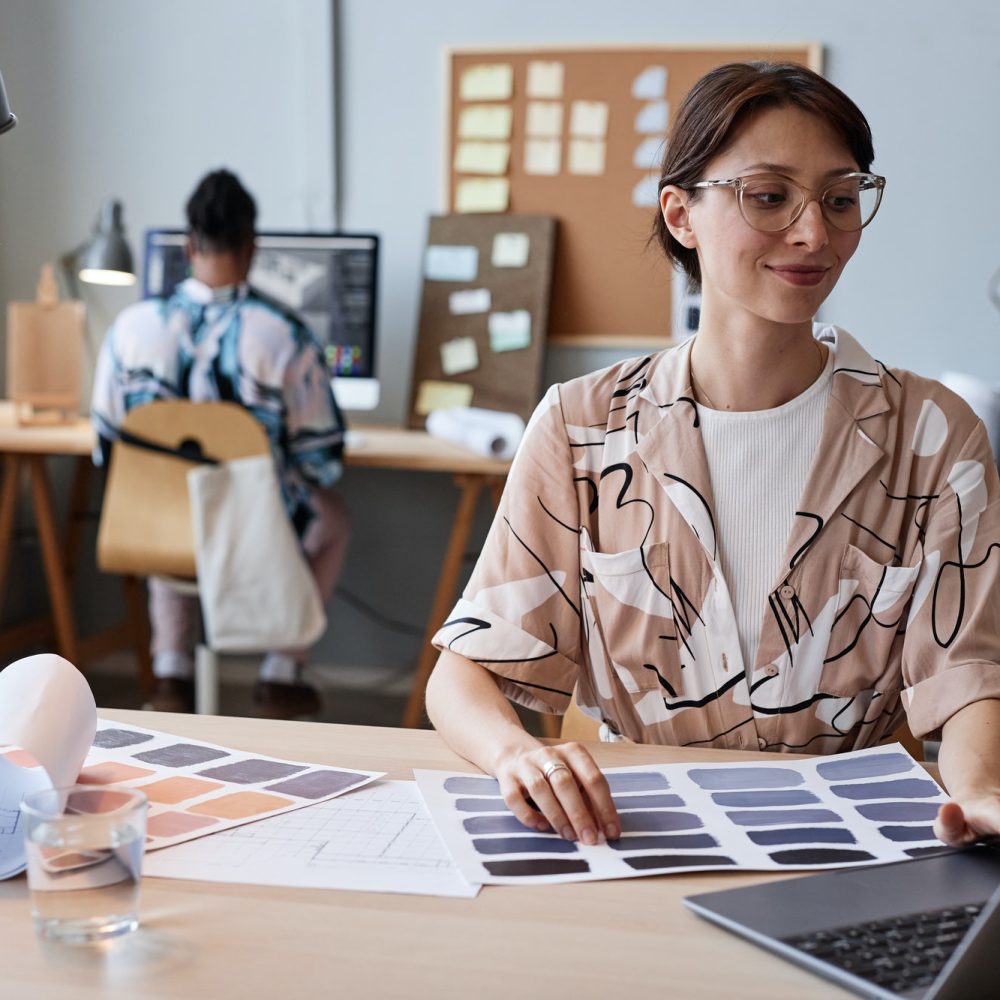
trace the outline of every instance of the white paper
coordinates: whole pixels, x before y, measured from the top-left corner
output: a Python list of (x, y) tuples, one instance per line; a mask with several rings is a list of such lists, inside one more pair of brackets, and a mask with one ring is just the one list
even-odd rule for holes
[(328, 801), (154, 853), (144, 858), (144, 876), (239, 883), (381, 892), (412, 893), (473, 898), (480, 888), (468, 882), (461, 874), (436, 831), (413, 781), (384, 781)]
[(526, 266), (529, 258), (530, 246), (530, 237), (525, 233), (499, 233), (494, 236), (492, 247), (491, 262), (493, 267), (504, 268), (517, 268)]
[(531, 61), (528, 65), (526, 90), (528, 98), (562, 98), (563, 90), (564, 66), (561, 62), (537, 61)]
[(529, 346), (531, 337), (531, 317), (529, 311), (524, 309), (507, 312), (495, 312), (490, 314), (488, 318), (488, 329), (492, 351), (500, 351), (512, 350)]
[(526, 133), (529, 136), (548, 138), (559, 138), (562, 129), (563, 109), (561, 103), (551, 102), (529, 102), (527, 106)]
[(460, 315), (488, 312), (491, 307), (491, 293), (489, 289), (470, 289), (453, 292), (449, 296), (449, 307), (451, 314)]
[(442, 343), (440, 349), (441, 368), (445, 375), (456, 375), (475, 370), (479, 366), (478, 353), (475, 341), (472, 337), (460, 337)]
[(463, 282), (475, 280), (478, 272), (478, 249), (473, 246), (451, 245), (430, 245), (426, 248), (424, 263), (424, 275), (427, 280)]
[(574, 139), (569, 143), (569, 158), (568, 169), (569, 173), (577, 175), (600, 175), (604, 173), (606, 144), (602, 141)]
[(594, 138), (603, 139), (607, 132), (608, 120), (608, 104), (603, 102), (573, 101), (571, 107), (570, 131), (573, 136), (580, 138)]
[(632, 86), (632, 96), (639, 100), (652, 100), (664, 97), (666, 92), (667, 74), (667, 68), (663, 66), (649, 66), (634, 79)]
[(944, 849), (932, 832), (933, 815), (948, 797), (898, 744), (808, 760), (757, 761), (726, 764), (674, 764), (605, 769), (624, 831), (619, 841), (591, 846), (563, 841), (554, 833), (542, 834), (520, 825), (504, 804), (494, 778), (415, 769), (419, 789), (452, 855), (470, 882), (488, 884), (556, 883), (704, 870), (808, 870), (902, 861), (930, 849)]
[(643, 140), (635, 149), (633, 155), (633, 165), (638, 168), (649, 171), (657, 171), (661, 163), (665, 144), (665, 140), (659, 137), (652, 136)]
[(657, 101), (645, 105), (637, 114), (635, 122), (635, 131), (641, 134), (654, 134), (662, 137), (667, 131), (669, 120), (669, 106), (667, 101)]
[(509, 164), (510, 146), (505, 142), (480, 142), (464, 141), (457, 144), (453, 168), (460, 173), (499, 175), (505, 174)]
[(637, 207), (646, 208), (659, 206), (659, 175), (652, 174), (639, 181), (632, 189), (632, 203)]
[(508, 100), (512, 94), (513, 73), (510, 64), (485, 64), (471, 67), (463, 71), (460, 78), (460, 97), (462, 101), (483, 100)]
[(512, 110), (509, 105), (471, 105), (462, 109), (459, 114), (458, 134), (461, 139), (507, 140), (511, 137)]
[(427, 418), (426, 426), (429, 433), (488, 457), (507, 460), (513, 458), (525, 430), (524, 420), (518, 414), (463, 406), (431, 411)]
[(561, 149), (561, 142), (557, 139), (528, 139), (525, 144), (524, 169), (526, 174), (554, 176), (560, 172)]
[(460, 213), (479, 212), (506, 212), (509, 202), (509, 181), (505, 178), (493, 178), (491, 179), (464, 179), (459, 181), (456, 187), (455, 210)]

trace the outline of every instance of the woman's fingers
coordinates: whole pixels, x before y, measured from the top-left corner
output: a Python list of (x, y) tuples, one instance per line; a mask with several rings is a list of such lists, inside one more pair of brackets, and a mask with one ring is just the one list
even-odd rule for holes
[(621, 832), (621, 825), (607, 780), (587, 750), (578, 743), (569, 743), (560, 747), (566, 760), (571, 761), (579, 785), (588, 801), (591, 814), (594, 818), (600, 830), (607, 839), (617, 839)]
[(953, 846), (963, 846), (975, 839), (975, 834), (966, 823), (963, 809), (955, 802), (947, 802), (942, 805), (935, 820), (934, 827), (935, 836), (944, 843)]

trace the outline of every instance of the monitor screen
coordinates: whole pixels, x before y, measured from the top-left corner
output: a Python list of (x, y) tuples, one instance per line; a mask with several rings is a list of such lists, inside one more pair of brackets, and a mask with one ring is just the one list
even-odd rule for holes
[[(337, 386), (344, 380), (375, 380), (375, 331), (378, 237), (370, 234), (263, 232), (257, 234), (257, 248), (248, 280), (262, 295), (295, 312), (314, 333), (324, 351), (339, 399), (348, 408), (355, 408), (353, 400), (371, 395), (357, 392), (361, 385), (350, 386), (343, 394)], [(186, 233), (178, 230), (149, 230), (146, 235), (143, 288), (144, 297), (166, 297), (190, 274), (185, 251)]]

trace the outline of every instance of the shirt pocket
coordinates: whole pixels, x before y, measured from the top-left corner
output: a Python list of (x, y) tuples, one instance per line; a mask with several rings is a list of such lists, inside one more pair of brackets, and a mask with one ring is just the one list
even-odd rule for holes
[(655, 689), (669, 691), (678, 685), (679, 661), (671, 595), (668, 543), (662, 542), (637, 549), (614, 553), (595, 552), (584, 548), (581, 552), (582, 584), (588, 611), (590, 633), (587, 644), (593, 673), (600, 689), (601, 658), (606, 661), (606, 669), (631, 694)]
[(841, 603), (830, 632), (821, 685), (823, 691), (843, 696), (851, 696), (864, 692), (896, 692), (902, 687), (901, 654), (910, 601), (922, 564), (921, 558), (911, 567), (883, 564), (852, 544), (847, 544), (840, 565), (839, 583)]

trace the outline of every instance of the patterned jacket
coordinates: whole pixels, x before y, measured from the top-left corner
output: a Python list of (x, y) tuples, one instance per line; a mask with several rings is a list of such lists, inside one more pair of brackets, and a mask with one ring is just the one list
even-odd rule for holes
[(580, 708), (636, 742), (828, 753), (871, 746), (892, 732), (906, 715), (915, 735), (932, 737), (953, 713), (979, 699), (1000, 698), (1000, 484), (985, 428), (962, 400), (938, 383), (876, 362), (849, 333), (818, 324), (814, 332), (834, 353), (833, 385), (817, 451), (770, 591), (755, 664), (743, 663), (732, 605), (717, 546), (713, 495), (690, 382), (690, 342), (657, 355), (629, 361), (550, 389), (529, 424), (487, 541), (465, 594), (433, 641), (492, 670), (507, 697), (540, 711), (563, 712), (575, 686)]

